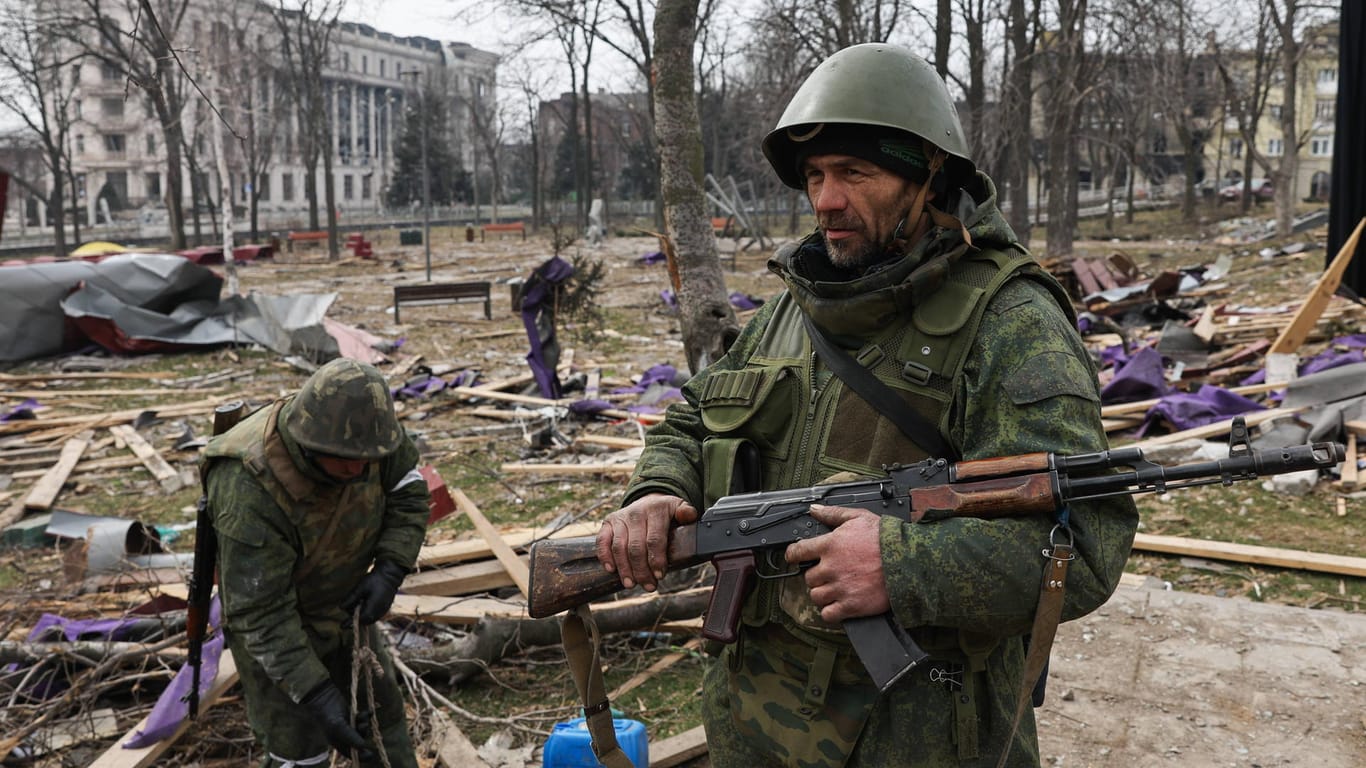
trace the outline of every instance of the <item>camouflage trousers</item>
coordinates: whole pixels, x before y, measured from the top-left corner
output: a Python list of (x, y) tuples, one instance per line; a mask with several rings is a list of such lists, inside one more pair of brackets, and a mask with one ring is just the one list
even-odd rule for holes
[[(239, 670), (249, 722), (257, 740), (266, 753), (260, 768), (278, 768), (289, 765), (329, 765), (332, 749), (308, 709), (296, 703), (269, 678), (262, 667), (241, 647), (232, 633), (228, 633), (228, 642)], [(382, 746), (392, 768), (418, 768), (406, 720), (404, 699), (397, 683), (391, 659), (379, 630), (372, 626), (367, 629), (367, 642), (378, 658), (384, 675), (373, 674), (375, 714), (378, 721)], [(312, 648), (326, 667), (333, 682), (350, 698), (352, 632), (344, 631), (320, 635), (310, 632)], [(357, 696), (357, 708), (364, 711), (368, 706), (363, 675)], [(367, 768), (378, 768), (384, 764), (378, 759), (365, 764)]]
[[(966, 671), (966, 656), (944, 649), (930, 652), (935, 657), (912, 670), (886, 693), (879, 694), (850, 647), (807, 642), (773, 623), (760, 628), (742, 627), (740, 642), (724, 648), (708, 667), (704, 680), (703, 717), (712, 765), (718, 768), (970, 768), (994, 768), (1006, 743), (1022, 658), (1007, 646), (995, 650), (975, 675)], [(1039, 760), (1032, 710), (1026, 712), (1010, 745), (1009, 768), (1038, 768)]]

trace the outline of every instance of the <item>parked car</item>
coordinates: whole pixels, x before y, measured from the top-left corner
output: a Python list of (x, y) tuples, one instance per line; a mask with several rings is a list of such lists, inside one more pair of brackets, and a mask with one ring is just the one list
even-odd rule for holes
[[(1254, 202), (1263, 202), (1272, 200), (1274, 196), (1274, 186), (1269, 178), (1252, 178), (1251, 187)], [(1236, 202), (1240, 200), (1243, 193), (1244, 185), (1241, 180), (1220, 189), (1219, 195), (1222, 201)]]

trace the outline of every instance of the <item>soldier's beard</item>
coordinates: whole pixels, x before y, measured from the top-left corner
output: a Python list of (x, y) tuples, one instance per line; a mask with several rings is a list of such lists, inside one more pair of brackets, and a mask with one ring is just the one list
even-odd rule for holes
[(818, 224), (823, 229), (841, 229), (855, 232), (855, 236), (834, 240), (823, 234), (828, 256), (833, 265), (846, 269), (859, 269), (872, 264), (884, 249), (886, 245), (873, 243), (868, 237), (866, 228), (862, 220), (855, 216), (846, 216), (832, 215), (818, 218)]

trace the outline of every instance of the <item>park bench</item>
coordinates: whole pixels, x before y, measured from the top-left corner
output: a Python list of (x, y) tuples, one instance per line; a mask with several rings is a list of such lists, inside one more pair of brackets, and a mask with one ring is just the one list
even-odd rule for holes
[(525, 226), (523, 222), (509, 222), (511, 223), (493, 224), (488, 224), (481, 226), (480, 242), (484, 242), (486, 233), (520, 233), (524, 242), (526, 238)]
[(483, 301), (485, 318), (491, 320), (491, 306), (490, 283), (486, 281), (475, 282), (422, 284), (394, 286), (394, 317), (396, 325), (400, 323), (400, 304), (423, 305), (478, 300)]
[(327, 231), (292, 231), (287, 234), (288, 249), (290, 253), (294, 252), (295, 243), (316, 243), (321, 244), (326, 242), (328, 235)]

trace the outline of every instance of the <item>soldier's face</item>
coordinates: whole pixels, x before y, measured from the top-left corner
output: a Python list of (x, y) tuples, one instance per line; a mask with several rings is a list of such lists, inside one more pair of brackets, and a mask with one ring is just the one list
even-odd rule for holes
[(369, 463), (366, 459), (349, 459), (331, 456), (319, 455), (315, 457), (318, 464), (329, 476), (342, 481), (352, 480), (361, 476), (365, 471)]
[(807, 193), (826, 243), (829, 257), (836, 266), (856, 268), (872, 263), (892, 243), (898, 224), (908, 212), (920, 186), (869, 161), (846, 155), (829, 154), (812, 156), (805, 161), (804, 170)]

